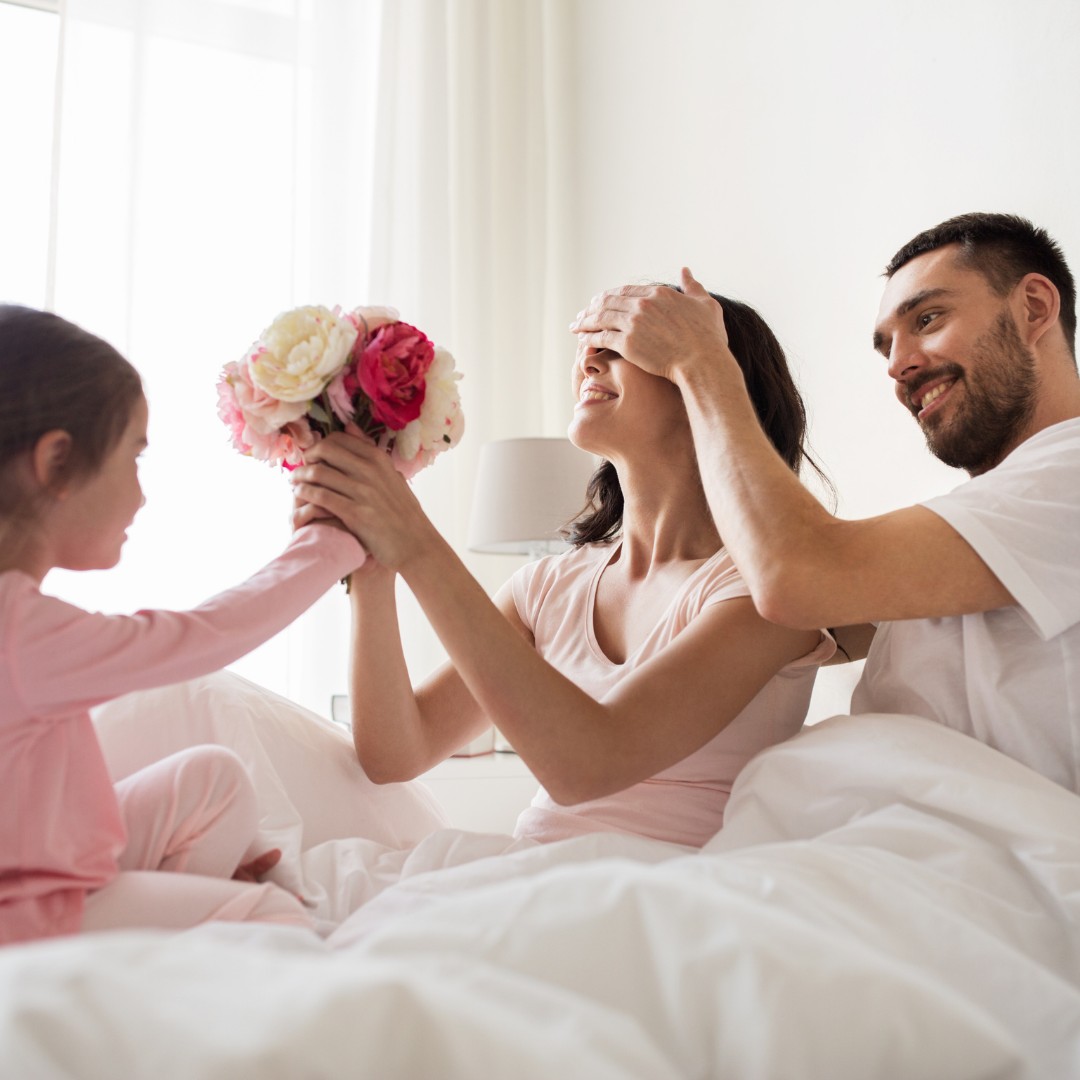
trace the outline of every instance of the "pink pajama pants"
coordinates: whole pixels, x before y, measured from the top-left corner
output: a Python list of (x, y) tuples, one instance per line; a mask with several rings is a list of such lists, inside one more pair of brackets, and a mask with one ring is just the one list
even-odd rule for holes
[(314, 925), (297, 899), (276, 885), (233, 881), (232, 876), (243, 859), (260, 853), (247, 851), (257, 836), (258, 812), (254, 790), (242, 761), (232, 750), (218, 746), (197, 746), (173, 754), (119, 781), (115, 787), (128, 835), (117, 878), (87, 896), (82, 926), (87, 931), (126, 928), (184, 929), (209, 921), (267, 922), (308, 927)]

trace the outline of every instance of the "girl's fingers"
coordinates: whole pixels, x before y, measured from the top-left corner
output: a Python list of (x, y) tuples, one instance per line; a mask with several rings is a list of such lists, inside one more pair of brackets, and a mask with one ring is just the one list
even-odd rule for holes
[(294, 510), (291, 518), (293, 531), (318, 521), (329, 521), (334, 520), (333, 515), (328, 511), (311, 503), (306, 503)]

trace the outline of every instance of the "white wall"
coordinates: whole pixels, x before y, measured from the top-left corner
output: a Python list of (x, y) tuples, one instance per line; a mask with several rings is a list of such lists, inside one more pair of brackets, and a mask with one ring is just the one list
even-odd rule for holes
[[(439, 152), (427, 167), (473, 197), (484, 233), (457, 226), (460, 246), (509, 232), (517, 259), (491, 258), (484, 277), (446, 274), (434, 290), (468, 290), (491, 308), (491, 338), (454, 336), (439, 312), (412, 302), (406, 286), (368, 297), (360, 265), (371, 241), (349, 216), (348, 266), (315, 260), (312, 298), (330, 301), (391, 300), (454, 349), (463, 370), (474, 369), (480, 353), (498, 351), (492, 377), (464, 382), (469, 443), (418, 481), (417, 491), (446, 534), (463, 546), (471, 463), (485, 438), (560, 434), (570, 414), (567, 377), (575, 343), (564, 327), (593, 292), (624, 282), (674, 278), (687, 262), (709, 287), (752, 303), (771, 322), (789, 352), (810, 408), (814, 445), (841, 492), (841, 513), (858, 517), (916, 501), (963, 479), (931, 459), (911, 418), (896, 404), (869, 340), (886, 260), (912, 233), (970, 208), (1018, 211), (1047, 226), (1080, 268), (1080, 210), (1072, 190), (1079, 160), (1080, 85), (1073, 55), (1080, 40), (1079, 0), (816, 0), (529, 0), (544, 7), (543, 63), (493, 29), (492, 75), (460, 107), (510, 112), (488, 144), (478, 136), (456, 142), (488, 149), (451, 169)], [(262, 176), (253, 195), (220, 196), (234, 238), (241, 210), (259, 257), (243, 269), (218, 257), (174, 287), (165, 265), (178, 245), (198, 249), (204, 233), (191, 226), (191, 194), (174, 202), (188, 215), (150, 215), (167, 230), (116, 235), (102, 216), (103, 239), (80, 252), (102, 289), (59, 290), (60, 311), (111, 337), (117, 326), (107, 299), (126, 278), (103, 259), (141, 258), (127, 285), (150, 298), (118, 343), (136, 359), (167, 348), (178, 356), (151, 385), (153, 449), (144, 471), (153, 493), (121, 566), (103, 586), (108, 609), (192, 603), (234, 581), (278, 549), (288, 532), (288, 491), (280, 476), (232, 453), (213, 414), (211, 387), (221, 362), (241, 353), (305, 267), (267, 222), (290, 221), (289, 170)], [(228, 128), (232, 114), (217, 104), (231, 78), (242, 84), (234, 115), (252, 92), (285, 108), (293, 93), (291, 68), (253, 81), (245, 66), (212, 49), (196, 56), (202, 95), (180, 94), (178, 103), (203, 107), (191, 146), (179, 142), (182, 126), (162, 124), (182, 181), (193, 175), (215, 193), (223, 176), (247, 182), (242, 164), (272, 142), (249, 123), (207, 138), (211, 113)], [(288, 648), (277, 639), (239, 667), (320, 710), (345, 686), (348, 610), (338, 589), (301, 620)], [(142, 211), (173, 198), (156, 173), (122, 166), (107, 134), (134, 140), (132, 102), (120, 95), (114, 107), (71, 116), (68, 132), (87, 126), (89, 172), (75, 172), (74, 190), (90, 197), (85, 176), (98, 174), (129, 221), (125, 182), (142, 177)], [(443, 652), (405, 596), (413, 674), (428, 672)], [(544, 165), (507, 147), (504, 128), (543, 127)], [(468, 555), (484, 586), (494, 591), (522, 559)], [(221, 466), (199, 472), (166, 448), (220, 444)], [(341, 113), (359, 75), (324, 88)], [(247, 490), (266, 518), (236, 513), (233, 498)], [(202, 565), (196, 580), (172, 581), (173, 564)], [(154, 53), (161, 94), (189, 84), (167, 77)], [(527, 266), (542, 266), (543, 293), (525, 282)], [(513, 84), (529, 101), (507, 101), (491, 90)], [(341, 208), (337, 186), (312, 202)], [(503, 69), (515, 65), (533, 74), (518, 85)], [(503, 159), (519, 164), (499, 181), (490, 181)], [(442, 112), (425, 109), (425, 126), (448, 123)], [(489, 0), (503, 15), (526, 0)], [(528, 208), (546, 215), (542, 244)], [(221, 296), (242, 313), (226, 320), (218, 307)], [(298, 175), (326, 173), (303, 159)], [(504, 187), (517, 183), (523, 198), (510, 200)], [(322, 141), (306, 130), (298, 145)], [(484, 176), (501, 197), (487, 199)], [(406, 35), (406, 52), (424, 43)], [(182, 335), (159, 332), (176, 322)]]
[(813, 442), (838, 487), (844, 516), (863, 516), (907, 504), (955, 486), (964, 476), (930, 459), (914, 422), (894, 400), (882, 363), (869, 346), (886, 260), (915, 233), (957, 213), (978, 209), (1023, 213), (1049, 229), (1080, 272), (1080, 203), (1075, 192), (1080, 160), (1080, 86), (1075, 58), (1080, 39), (1080, 4), (1071, 0), (905, 0), (770, 0), (760, 3), (706, 0), (582, 0), (575, 4), (578, 189), (575, 273), (582, 297), (626, 281), (673, 280), (685, 262), (710, 289), (735, 296), (759, 308), (788, 350), (811, 411)]

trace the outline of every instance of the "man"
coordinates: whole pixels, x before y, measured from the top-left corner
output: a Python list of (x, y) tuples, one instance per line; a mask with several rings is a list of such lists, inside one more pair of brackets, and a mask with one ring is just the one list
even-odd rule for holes
[[(792, 628), (879, 623), (851, 709), (925, 715), (976, 737), (1080, 793), (1080, 385), (1075, 362), (1075, 285), (1057, 244), (1024, 219), (1002, 214), (967, 214), (920, 234), (891, 259), (873, 343), (887, 361), (897, 396), (921, 426), (931, 451), (973, 478), (946, 496), (874, 518), (846, 522), (829, 514), (770, 449), (747, 397), (740, 370), (728, 348), (721, 309), (685, 269), (682, 293), (663, 287), (630, 286), (598, 296), (572, 325), (584, 347), (607, 349), (680, 387), (691, 420), (703, 482), (716, 523), (762, 614)], [(849, 652), (856, 636), (841, 637)]]

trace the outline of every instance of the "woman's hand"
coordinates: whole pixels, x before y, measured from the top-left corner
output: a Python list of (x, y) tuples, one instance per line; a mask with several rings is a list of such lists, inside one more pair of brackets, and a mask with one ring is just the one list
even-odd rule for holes
[(291, 477), (297, 502), (293, 518), (296, 526), (329, 516), (336, 518), (356, 537), (372, 557), (383, 566), (400, 572), (410, 561), (422, 555), (437, 533), (404, 479), (394, 468), (389, 455), (364, 437), (336, 431), (305, 452), (305, 464), (293, 470)]
[(715, 364), (718, 356), (731, 357), (723, 312), (720, 305), (685, 267), (681, 277), (682, 293), (665, 286), (626, 286), (600, 294), (580, 313), (570, 328), (579, 338), (579, 348), (612, 350), (649, 373), (675, 381), (679, 370), (689, 370), (702, 361)]

